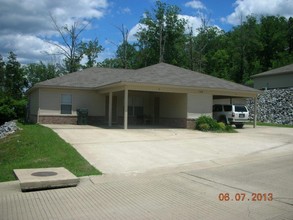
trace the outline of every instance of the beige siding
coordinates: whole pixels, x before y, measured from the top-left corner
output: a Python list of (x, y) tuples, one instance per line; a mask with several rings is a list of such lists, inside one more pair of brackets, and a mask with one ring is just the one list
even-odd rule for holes
[(290, 74), (283, 74), (277, 75), (265, 76), (254, 78), (254, 88), (258, 89), (262, 89), (266, 88), (270, 89), (271, 88), (284, 88), (293, 87), (293, 73), (288, 73)]
[(105, 116), (105, 96), (93, 91), (79, 90), (54, 89), (53, 89), (40, 89), (39, 97), (40, 103), (39, 102), (40, 111), (40, 115), (61, 115), (61, 94), (72, 94), (72, 115), (76, 115), (76, 110), (80, 108), (84, 108), (88, 109), (90, 116)]
[(201, 116), (201, 115), (205, 115), (212, 116), (212, 109), (213, 99), (212, 95), (208, 94), (203, 94), (199, 93), (197, 94), (193, 94), (189, 93), (187, 96), (187, 118), (190, 119), (195, 119)]
[(37, 89), (33, 91), (29, 96), (30, 113), (32, 115), (36, 115), (38, 114), (39, 102), (39, 90)]
[(159, 98), (160, 96), (160, 117), (173, 118), (186, 118), (187, 116), (186, 111), (187, 113), (187, 101), (186, 94), (170, 93), (160, 93)]

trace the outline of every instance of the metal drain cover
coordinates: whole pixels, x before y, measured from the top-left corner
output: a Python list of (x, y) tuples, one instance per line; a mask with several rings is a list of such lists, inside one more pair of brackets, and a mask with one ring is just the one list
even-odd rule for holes
[(40, 172), (35, 172), (30, 175), (34, 176), (41, 177), (54, 176), (58, 174), (56, 172), (48, 171), (44, 171)]

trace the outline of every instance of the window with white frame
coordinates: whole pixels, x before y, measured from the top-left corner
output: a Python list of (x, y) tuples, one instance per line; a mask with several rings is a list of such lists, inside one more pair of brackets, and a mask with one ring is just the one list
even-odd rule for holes
[(72, 114), (72, 95), (70, 94), (61, 94), (61, 114)]

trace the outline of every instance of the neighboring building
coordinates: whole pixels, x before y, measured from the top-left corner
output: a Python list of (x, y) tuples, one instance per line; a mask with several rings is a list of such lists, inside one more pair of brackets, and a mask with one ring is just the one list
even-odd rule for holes
[(127, 128), (128, 124), (144, 124), (159, 125), (185, 128), (194, 126), (194, 120), (202, 115), (208, 115), (212, 116), (212, 107), (214, 100), (250, 97), (256, 98), (259, 91), (255, 89), (207, 75), (163, 63), (135, 70), (100, 68), (94, 67), (38, 83), (28, 91), (29, 101), (29, 118), (32, 122), (43, 123), (57, 123), (76, 124), (77, 120), (77, 109), (84, 108), (88, 110), (88, 119), (90, 124), (107, 124), (110, 126), (113, 124), (120, 124)]
[(283, 66), (283, 67), (271, 70), (258, 74), (252, 76), (252, 77), (254, 81), (254, 88), (259, 89), (271, 89), (284, 88), (288, 88), (293, 87), (293, 64), (289, 64), (291, 65)]

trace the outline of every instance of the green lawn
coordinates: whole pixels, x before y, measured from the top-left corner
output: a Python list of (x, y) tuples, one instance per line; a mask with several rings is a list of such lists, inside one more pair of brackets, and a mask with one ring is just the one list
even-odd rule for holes
[(16, 179), (13, 174), (13, 169), (26, 168), (35, 168), (58, 167), (64, 167), (77, 176), (96, 175), (102, 174), (92, 166), (69, 144), (63, 140), (54, 132), (50, 129), (40, 125), (32, 124), (22, 124), (18, 123), (18, 126), (22, 129), (4, 139), (0, 139), (0, 182), (14, 180)]

